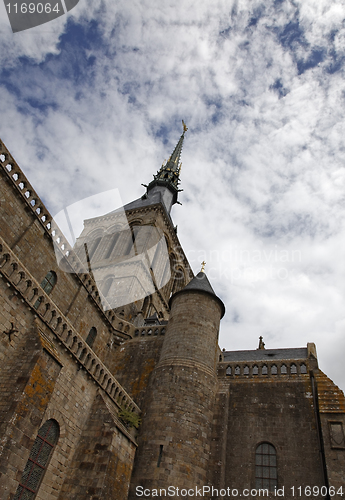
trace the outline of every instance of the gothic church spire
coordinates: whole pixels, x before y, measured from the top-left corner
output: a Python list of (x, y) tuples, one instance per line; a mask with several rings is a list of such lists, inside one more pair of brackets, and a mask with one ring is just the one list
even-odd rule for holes
[(182, 119), (183, 128), (183, 132), (172, 154), (169, 158), (167, 162), (162, 165), (160, 169), (154, 177), (154, 178), (147, 187), (147, 194), (149, 194), (156, 186), (160, 186), (169, 190), (173, 194), (172, 204), (175, 204), (177, 201), (177, 195), (180, 190), (179, 190), (178, 186), (180, 182), (179, 174), (180, 174), (182, 164), (180, 160), (183, 144), (185, 132), (188, 130), (183, 120)]

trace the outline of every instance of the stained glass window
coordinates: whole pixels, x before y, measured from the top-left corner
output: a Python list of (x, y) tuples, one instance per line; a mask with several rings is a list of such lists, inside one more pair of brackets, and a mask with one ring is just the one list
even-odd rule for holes
[[(57, 281), (57, 277), (55, 272), (53, 271), (49, 271), (41, 283), (41, 287), (47, 295), (49, 295), (54, 287)], [(38, 308), (42, 301), (43, 300), (39, 297), (36, 301), (34, 305), (34, 309), (39, 309)]]
[(38, 434), (32, 448), (18, 487), (13, 500), (32, 500), (36, 497), (38, 490), (51, 457), (55, 445), (59, 437), (59, 425), (55, 420), (51, 419), (44, 423), (42, 427), (39, 429)]

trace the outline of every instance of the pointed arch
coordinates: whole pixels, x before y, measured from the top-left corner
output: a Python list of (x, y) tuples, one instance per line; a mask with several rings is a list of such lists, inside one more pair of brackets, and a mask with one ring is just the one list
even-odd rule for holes
[(56, 444), (59, 438), (60, 430), (59, 425), (55, 419), (49, 419), (43, 424), (39, 430), (31, 451), (16, 492), (12, 500), (33, 500), (35, 499), (50, 461)]

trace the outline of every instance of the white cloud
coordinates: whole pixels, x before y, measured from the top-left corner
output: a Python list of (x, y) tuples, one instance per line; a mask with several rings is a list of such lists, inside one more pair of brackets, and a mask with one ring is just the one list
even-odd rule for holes
[[(0, 34), (2, 81), (0, 85), (1, 113), (1, 136), (52, 212), (109, 187), (118, 188), (125, 203), (142, 195), (141, 182), (147, 183), (177, 142), (183, 117), (189, 127), (182, 156), (182, 207), (173, 207), (173, 219), (178, 225), (180, 238), (195, 272), (204, 258), (216, 291), (222, 296), (228, 310), (221, 327), (221, 346), (230, 349), (256, 348), (259, 335), (264, 334), (267, 347), (301, 346), (315, 340), (324, 371), (345, 389), (339, 345), (344, 347), (344, 263), (342, 252), (344, 237), (344, 95), (344, 7), (339, 0), (270, 2), (186, 1), (94, 2), (81, 0), (68, 20), (77, 23), (79, 31), (66, 24), (67, 16), (35, 30), (11, 35), (2, 4)], [(269, 257), (275, 251), (287, 252), (288, 261)], [(311, 61), (316, 49), (321, 61)]]

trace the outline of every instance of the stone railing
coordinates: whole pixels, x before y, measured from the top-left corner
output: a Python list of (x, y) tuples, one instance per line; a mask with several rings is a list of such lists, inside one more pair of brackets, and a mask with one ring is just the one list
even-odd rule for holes
[(218, 363), (218, 375), (231, 378), (241, 378), (284, 377), (292, 376), (294, 377), (308, 373), (308, 364), (307, 360), (303, 361), (283, 360), (277, 360), (273, 361), (237, 362), (227, 362), (223, 361)]
[(55, 249), (61, 253), (61, 257), (68, 257), (67, 261), (70, 266), (71, 270), (78, 278), (87, 291), (90, 297), (103, 316), (110, 327), (115, 328), (123, 332), (124, 338), (131, 338), (133, 331), (133, 326), (115, 314), (113, 310), (105, 311), (102, 306), (100, 297), (96, 283), (90, 273), (86, 273), (83, 265), (56, 224), (53, 224), (53, 218), (47, 210), (37, 194), (3, 143), (0, 140), (0, 166), (6, 175), (7, 178), (21, 195), (27, 206), (43, 228), (47, 236), (52, 239)]
[(161, 336), (164, 336), (166, 331), (166, 325), (152, 325), (154, 326), (139, 327), (135, 329), (133, 337), (134, 338)]
[(32, 312), (40, 318), (49, 328), (54, 334), (59, 343), (74, 359), (76, 363), (89, 374), (98, 385), (103, 389), (119, 408), (125, 406), (131, 411), (138, 414), (140, 413), (140, 409), (122, 387), (106, 367), (55, 304), (43, 290), (35, 279), (29, 272), (20, 262), (5, 242), (0, 237), (0, 276), (6, 281), (8, 286), (13, 288), (15, 294), (21, 296), (23, 304), (26, 301)]

